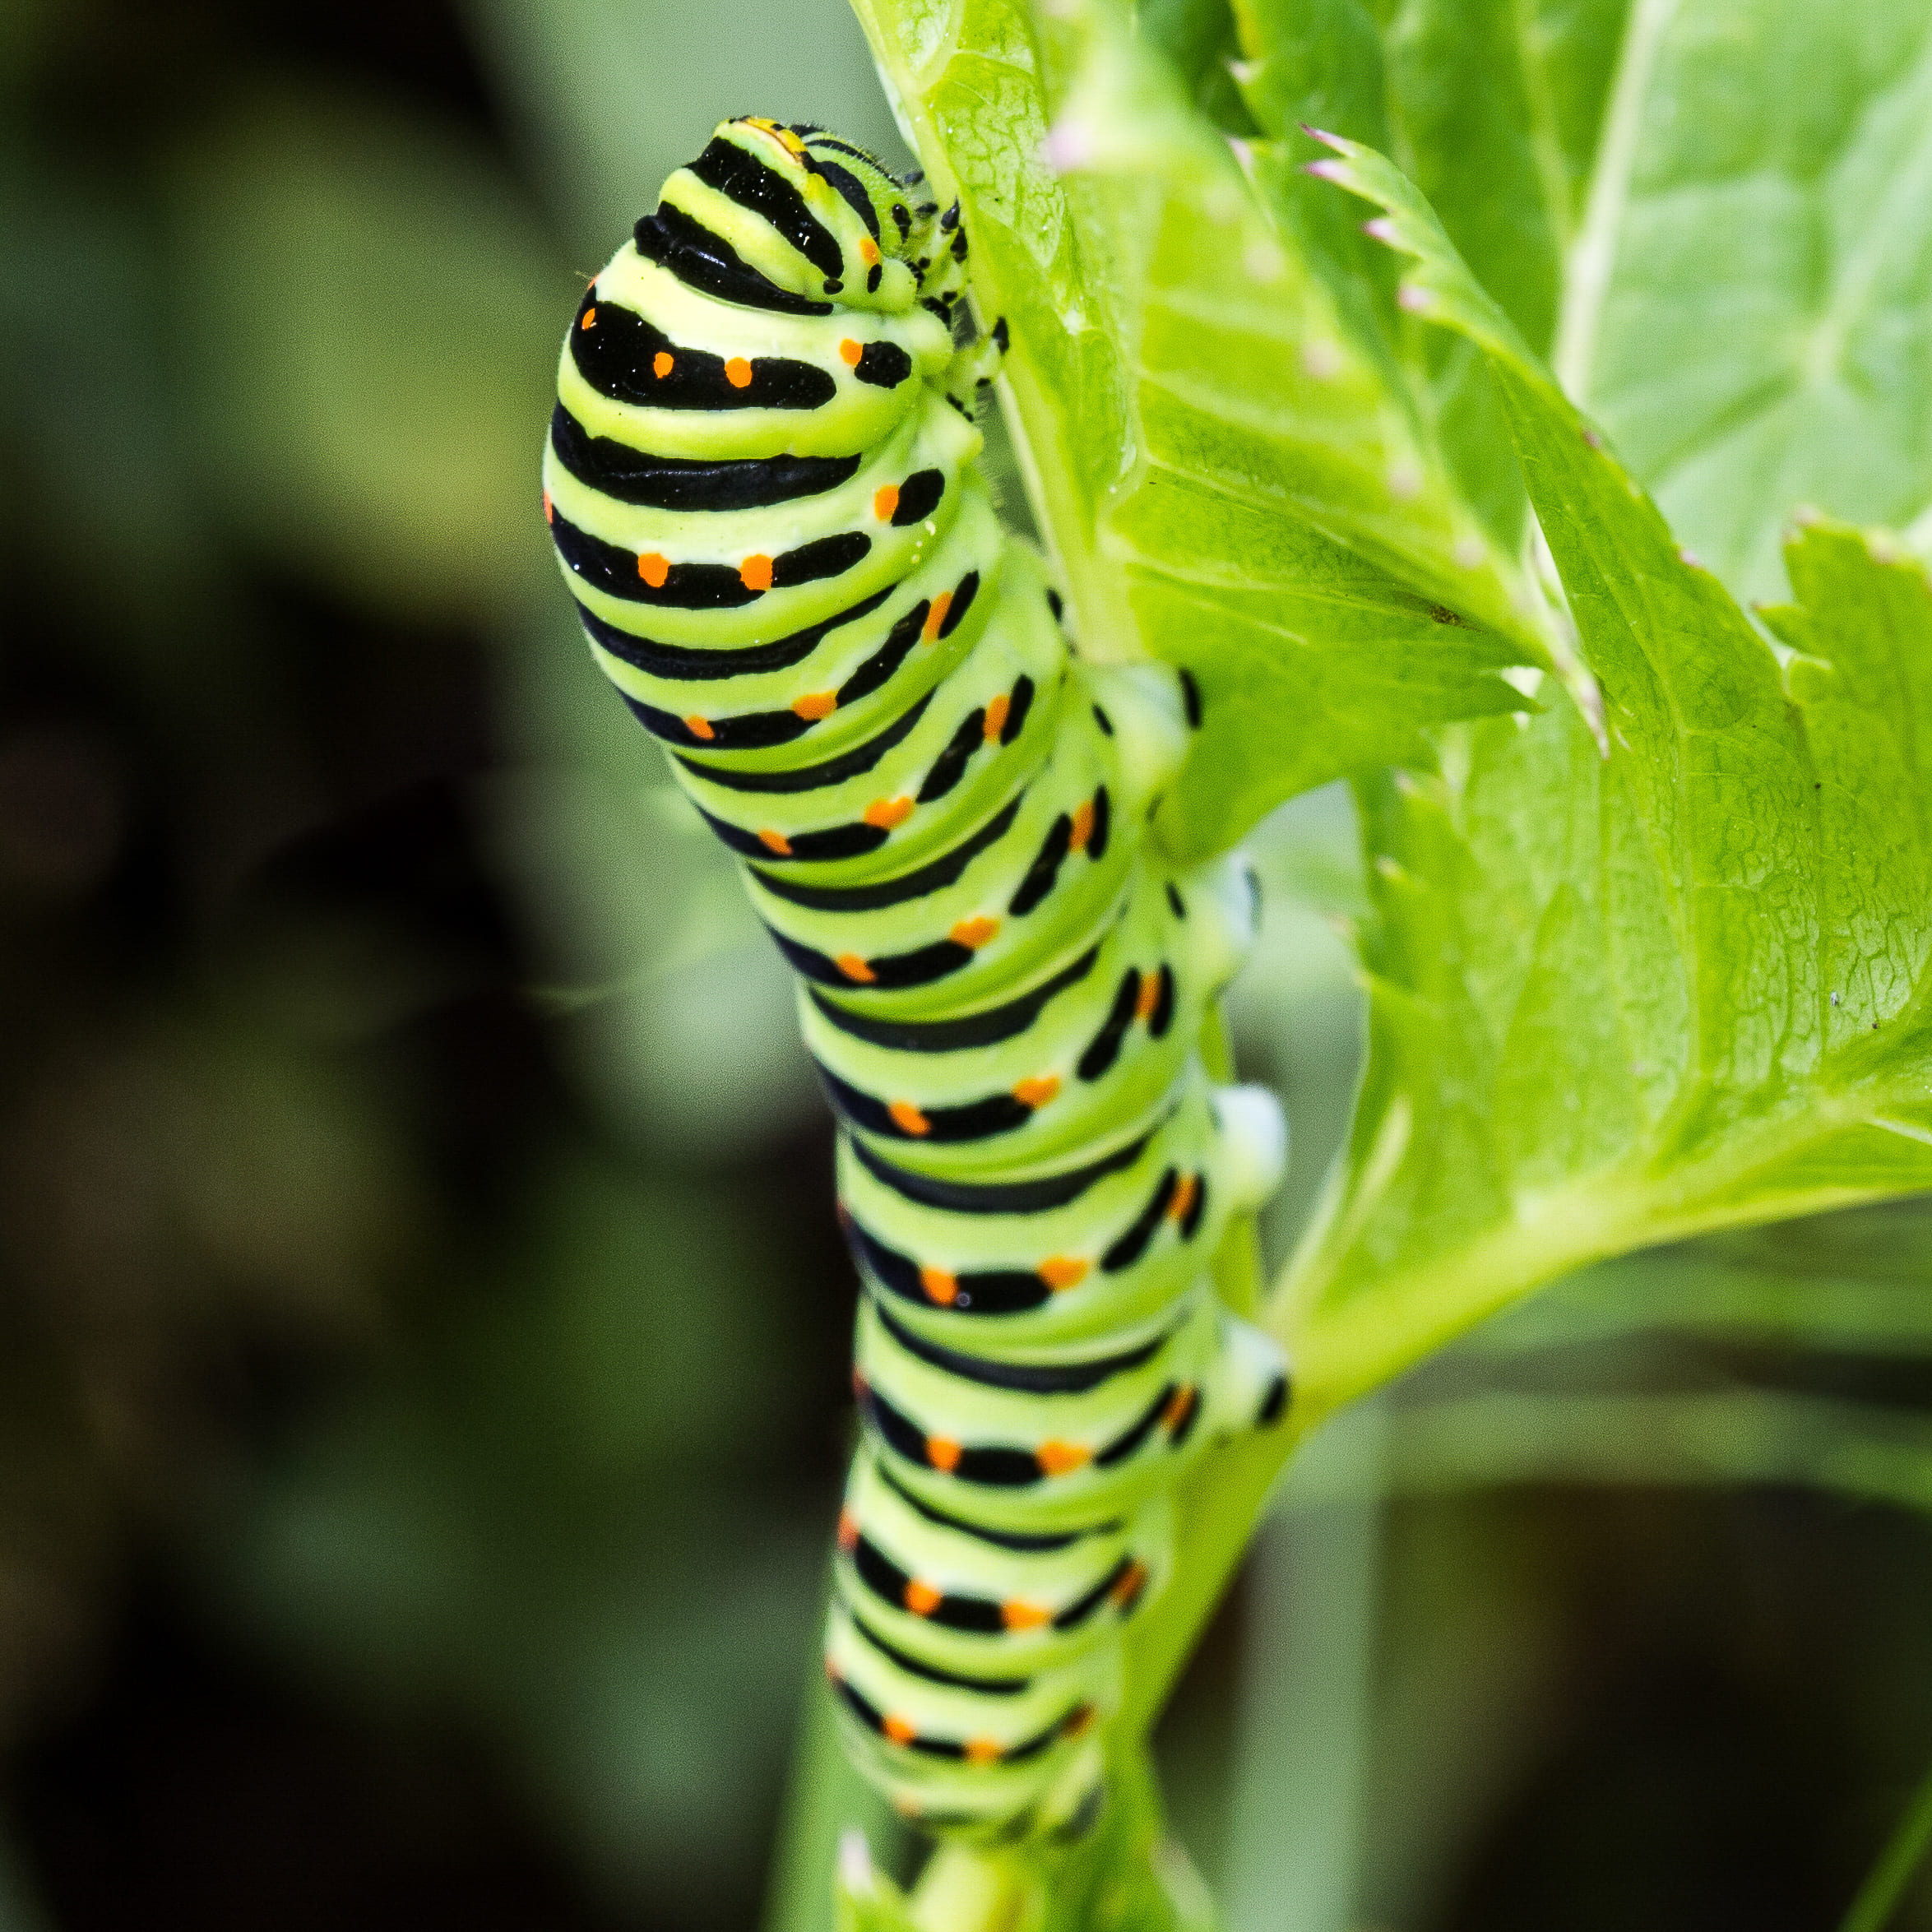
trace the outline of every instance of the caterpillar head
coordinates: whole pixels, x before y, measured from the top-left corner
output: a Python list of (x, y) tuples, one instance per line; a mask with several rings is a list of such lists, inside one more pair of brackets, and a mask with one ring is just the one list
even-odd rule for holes
[(808, 124), (789, 127), (761, 118), (743, 117), (720, 123), (702, 154), (666, 182), (661, 203), (696, 219), (726, 241), (740, 259), (781, 289), (804, 298), (892, 314), (913, 308), (922, 291), (917, 247), (931, 228), (933, 211), (921, 197), (863, 150)]

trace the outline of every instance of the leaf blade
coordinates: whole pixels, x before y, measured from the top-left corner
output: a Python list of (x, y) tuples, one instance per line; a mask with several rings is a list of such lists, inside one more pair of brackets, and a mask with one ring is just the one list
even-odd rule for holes
[[(1379, 915), (1364, 958), (1371, 975), (1371, 1064), (1345, 1179), (1331, 1216), (1293, 1264), (1285, 1326), (1302, 1325), (1318, 1375), (1347, 1388), (1377, 1378), (1378, 1327), (1441, 1339), (1568, 1265), (1677, 1234), (1902, 1191), (1932, 1182), (1919, 1096), (1925, 1079), (1925, 795), (1917, 761), (1926, 711), (1918, 663), (1932, 654), (1932, 591), (1922, 572), (1841, 527), (1814, 523), (1793, 540), (1791, 570), (1805, 600), (1774, 620), (1808, 648), (1787, 675), (1713, 577), (1678, 552), (1665, 523), (1466, 269), (1419, 194), (1383, 159), (1339, 140), (1329, 178), (1378, 202), (1426, 312), (1483, 348), (1509, 414), (1528, 484), (1602, 693), (1608, 742), (1592, 784), (1585, 721), (1565, 704), (1525, 725), (1471, 727), (1436, 778), (1370, 791), (1364, 814)], [(1827, 983), (1856, 963), (1865, 971), (1855, 1012)], [(1877, 864), (1865, 850), (1869, 813), (1892, 829)]]
[[(958, 189), (966, 208), (983, 313), (1005, 314), (1012, 341), (1005, 387), (1039, 519), (1066, 581), (1081, 648), (1097, 658), (1163, 657), (1190, 669), (1209, 697), (1206, 735), (1163, 812), (1170, 846), (1190, 855), (1229, 842), (1281, 799), (1339, 774), (1415, 753), (1422, 726), (1521, 707), (1498, 670), (1548, 661), (1542, 612), (1513, 560), (1494, 546), (1385, 368), (1353, 345), (1320, 280), (1280, 239), (1270, 213), (1179, 81), (1105, 4), (1039, 20), (1014, 0), (957, 0), (929, 8), (859, 0), (859, 10), (943, 194)], [(1290, 553), (1351, 581), (1350, 650), (1323, 653), (1321, 634), (1271, 607)], [(1334, 702), (1338, 730), (1299, 739), (1280, 726)], [(1266, 705), (1218, 702), (1222, 693), (1265, 690)], [(1243, 568), (1263, 548), (1277, 558), (1276, 574)], [(1204, 597), (1202, 573), (1223, 580)]]

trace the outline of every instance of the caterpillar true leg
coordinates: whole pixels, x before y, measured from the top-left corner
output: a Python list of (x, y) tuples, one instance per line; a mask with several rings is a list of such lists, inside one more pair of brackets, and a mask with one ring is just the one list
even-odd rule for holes
[(841, 1118), (840, 1209), (864, 1281), (855, 1379), (866, 1430), (843, 1511), (827, 1659), (860, 1763), (906, 1810), (934, 1828), (1013, 1837), (1075, 1825), (1095, 1801), (1100, 1727), (1119, 1694), (1119, 1629), (1160, 1591), (1172, 1562), (1171, 1486), (1205, 1440), (1280, 1418), (1287, 1380), (1274, 1346), (1220, 1305), (1207, 1271), (1223, 1228), (1273, 1187), (1285, 1148), (1280, 1110), (1257, 1089), (1214, 1087), (1193, 1052), (1205, 1012), (1253, 937), (1253, 885), (1238, 862), (1165, 869), (1144, 850), (1141, 827), (1199, 720), (1196, 693), (1163, 670), (1101, 670), (1071, 656), (1039, 559), (999, 528), (976, 470), (972, 400), (1006, 348), (1004, 323), (960, 347), (968, 243), (957, 205), (943, 211), (858, 149), (815, 127), (727, 122), (586, 293), (567, 337), (544, 468), (544, 513), (597, 658), (718, 835), (741, 857), (754, 904), (799, 975), (801, 1025)]

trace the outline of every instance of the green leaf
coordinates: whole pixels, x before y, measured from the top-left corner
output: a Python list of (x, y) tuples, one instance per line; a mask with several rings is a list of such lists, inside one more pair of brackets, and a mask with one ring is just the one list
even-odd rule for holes
[(1128, 456), (1121, 324), (1122, 302), (1093, 213), (1049, 165), (1045, 151), (1052, 100), (1065, 87), (1066, 35), (1048, 44), (1022, 0), (856, 0), (855, 9), (938, 199), (960, 198), (971, 240), (975, 292), (983, 315), (1006, 317), (1013, 341), (1004, 377), (1022, 433), (1018, 440), (1035, 512), (1085, 628), (1101, 642), (1129, 634), (1104, 575), (1094, 568), (1092, 535), (1103, 495)]
[(1258, 156), (1255, 174), (1287, 236), (1327, 284), (1342, 319), (1367, 351), (1381, 358), (1386, 375), (1406, 384), (1401, 323), (1394, 303), (1395, 280), (1383, 254), (1364, 239), (1355, 212), (1346, 202), (1325, 192), (1295, 164), (1318, 151), (1304, 127), (1329, 128), (1385, 151), (1393, 146), (1387, 67), (1379, 28), (1364, 0), (1313, 0), (1296, 7), (1244, 0), (1237, 13), (1244, 61), (1237, 71), (1246, 104), (1273, 146)]
[(1531, 343), (1545, 350), (1554, 333), (1565, 257), (1578, 229), (1628, 0), (1413, 0), (1398, 8), (1389, 0), (1240, 0), (1245, 95), (1265, 131), (1281, 140), (1307, 123), (1398, 155), (1466, 261)]
[(1184, 1852), (1165, 1834), (1159, 1792), (1144, 1749), (1118, 1752), (1110, 1768), (1109, 1799), (1100, 1827), (1049, 1868), (1041, 1910), (1026, 1924), (1026, 1932), (1215, 1932), (1212, 1902)]
[[(1608, 73), (1604, 42), (1628, 0), (1591, 0), (1559, 9), (1534, 0), (1426, 0), (1403, 9), (1388, 30), (1388, 83), (1398, 130), (1397, 151), (1478, 278), (1533, 346), (1545, 354), (1557, 324), (1564, 259), (1573, 242), (1582, 181)], [(1504, 420), (1477, 357), (1466, 343), (1439, 338), (1429, 359), (1429, 389), (1442, 436), (1468, 489), (1486, 507), (1494, 527), (1513, 540), (1522, 531), (1523, 498)]]
[[(1198, 852), (1230, 842), (1279, 799), (1338, 775), (1416, 754), (1423, 726), (1522, 707), (1499, 670), (1547, 660), (1540, 603), (1461, 494), (1404, 387), (1342, 322), (1323, 279), (1283, 244), (1272, 215), (1172, 71), (1104, 4), (1039, 22), (1016, 0), (859, 1), (859, 10), (939, 192), (963, 198), (982, 313), (1005, 316), (1012, 341), (1004, 382), (1037, 519), (1065, 580), (1082, 649), (1103, 659), (1155, 654), (1191, 668), (1206, 697), (1207, 734), (1167, 808), (1164, 827), (1177, 848)], [(1323, 717), (1322, 732), (1284, 732), (1283, 718)]]
[(1135, 0), (1135, 30), (1159, 52), (1180, 76), (1198, 109), (1225, 132), (1241, 137), (1252, 136), (1257, 130), (1234, 81), (1230, 65), (1238, 51), (1237, 27), (1230, 0)]
[(1917, 0), (1635, 0), (1578, 251), (1556, 366), (1568, 390), (1601, 418), (1684, 540), (1741, 595), (1781, 595), (1779, 532), (1795, 506), (1811, 502), (1846, 520), (1904, 526), (1924, 517), (1932, 499), (1932, 21)]
[[(1415, 0), (1398, 10), (1381, 0), (1242, 0), (1245, 95), (1258, 123), (1281, 146), (1283, 164), (1302, 161), (1317, 151), (1302, 127), (1330, 129), (1401, 159), (1485, 286), (1538, 350), (1546, 350), (1557, 317), (1564, 259), (1573, 243), (1626, 0)], [(1505, 545), (1519, 540), (1527, 505), (1505, 425), (1477, 354), (1464, 342), (1404, 327), (1394, 312), (1392, 282), (1345, 204), (1325, 195), (1294, 165), (1272, 164), (1262, 173), (1281, 219), (1327, 280), (1344, 313), (1402, 366), (1464, 491)]]
[[(1576, 119), (1587, 122), (1588, 60), (1574, 58), (1575, 39), (1552, 43), (1537, 7), (1513, 0), (1428, 0), (1405, 10), (1389, 35), (1388, 64), (1407, 170), (1441, 216), (1445, 229), (1478, 278), (1531, 344), (1544, 350), (1554, 333), (1564, 255), (1573, 233), (1578, 171), (1572, 141), (1580, 130), (1565, 125), (1558, 100), (1569, 100)], [(1553, 50), (1572, 54), (1568, 67), (1552, 72)]]
[(1932, 595), (1924, 574), (1837, 526), (1807, 528), (1790, 549), (1799, 603), (1771, 619), (1801, 651), (1781, 665), (1711, 574), (1680, 556), (1665, 524), (1472, 278), (1416, 192), (1383, 160), (1341, 141), (1323, 173), (1387, 210), (1383, 234), (1411, 261), (1409, 302), (1483, 348), (1517, 438), (1529, 489), (1601, 695), (1605, 746), (1568, 703), (1521, 725), (1485, 724), (1460, 732), (1429, 778), (1378, 781), (1361, 795), (1377, 912), (1365, 934), (1372, 1055), (1345, 1171), (1293, 1270), (1291, 1324), (1307, 1324), (1305, 1383), (1353, 1388), (1383, 1378), (1394, 1335), (1418, 1352), (1581, 1260), (1728, 1223), (1766, 1220), (1932, 1184), (1932, 1033), (1927, 1030), (1925, 894), (1932, 846), (1920, 746), (1932, 723)]
[[(1809, 503), (1847, 520), (1911, 527), (1916, 548), (1932, 544), (1932, 35), (1917, 0), (1850, 7), (1836, 0), (1241, 0), (1245, 97), (1260, 126), (1300, 159), (1297, 122), (1334, 130), (1397, 158), (1482, 285), (1613, 435), (1682, 540), (1740, 595), (1781, 595), (1779, 535), (1793, 509)], [(1492, 398), (1465, 347), (1439, 344), (1411, 360), (1419, 396), (1464, 487), (1499, 533), (1520, 511)], [(1279, 181), (1273, 188), (1311, 258), (1350, 281), (1341, 306), (1359, 323), (1378, 285), (1333, 211), (1312, 214), (1306, 189)]]

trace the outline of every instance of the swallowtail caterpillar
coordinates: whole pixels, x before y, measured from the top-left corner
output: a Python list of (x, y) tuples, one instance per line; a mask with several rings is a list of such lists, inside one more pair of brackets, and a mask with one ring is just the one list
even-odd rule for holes
[(1272, 1096), (1210, 1082), (1195, 1049), (1205, 1014), (1253, 938), (1253, 878), (1235, 859), (1174, 869), (1147, 848), (1142, 828), (1200, 720), (1193, 684), (1159, 667), (1100, 668), (1073, 654), (1041, 561), (1000, 526), (980, 474), (974, 396), (1006, 348), (1004, 324), (978, 335), (965, 301), (968, 239), (959, 214), (824, 131), (746, 118), (723, 124), (587, 290), (568, 331), (544, 469), (545, 517), (595, 658), (741, 867), (753, 902), (798, 975), (800, 1023), (840, 1119), (839, 1209), (864, 1281), (854, 1372), (864, 1430), (841, 1517), (826, 1664), (858, 1762), (906, 1814), (935, 1832), (1011, 1839), (1077, 1829), (1100, 1799), (1105, 1720), (1119, 1697), (1121, 1629), (1160, 1592), (1172, 1563), (1174, 1481), (1208, 1439), (1280, 1420), (1288, 1387), (1278, 1352), (1218, 1300), (1207, 1270), (1228, 1219), (1254, 1210), (1277, 1179), (1286, 1132)]

